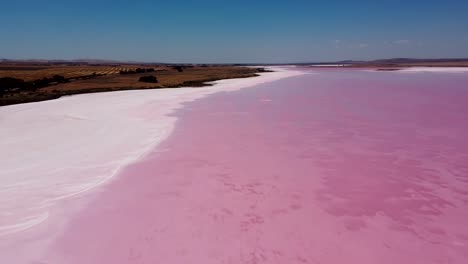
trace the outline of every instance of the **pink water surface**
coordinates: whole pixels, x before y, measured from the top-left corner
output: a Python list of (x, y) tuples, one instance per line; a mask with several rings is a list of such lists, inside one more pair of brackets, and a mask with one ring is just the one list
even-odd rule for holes
[(169, 264), (272, 263), (372, 264), (379, 263), (451, 263), (468, 264), (468, 75), (440, 73), (402, 73), (331, 70), (317, 70), (310, 74), (291, 78), (232, 93), (220, 93), (189, 104), (175, 114), (180, 119), (173, 135), (144, 160), (129, 167), (98, 194), (72, 221), (44, 257), (44, 263), (88, 264), (153, 263)]

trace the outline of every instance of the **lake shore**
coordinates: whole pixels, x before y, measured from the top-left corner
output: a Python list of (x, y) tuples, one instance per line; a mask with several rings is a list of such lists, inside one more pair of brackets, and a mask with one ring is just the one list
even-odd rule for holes
[[(189, 87), (197, 87), (210, 86), (212, 82), (225, 79), (247, 78), (254, 77), (265, 71), (264, 68), (224, 66), (163, 66), (153, 65), (99, 66), (84, 65), (80, 66), (30, 66), (26, 65), (14, 66), (0, 64), (0, 81), (13, 77), (18, 86), (24, 86), (19, 88), (7, 81), (0, 82), (0, 106), (51, 100), (70, 95), (129, 90), (159, 89)], [(139, 81), (140, 79), (149, 76), (155, 77), (154, 81), (150, 82)], [(34, 87), (43, 83), (41, 87)]]

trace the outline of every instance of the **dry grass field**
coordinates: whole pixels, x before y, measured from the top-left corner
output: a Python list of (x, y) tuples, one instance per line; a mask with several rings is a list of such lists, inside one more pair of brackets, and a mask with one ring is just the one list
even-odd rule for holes
[[(66, 95), (97, 92), (138, 89), (172, 88), (186, 86), (202, 86), (207, 85), (206, 82), (223, 79), (253, 77), (262, 69), (257, 69), (244, 67), (224, 66), (194, 66), (184, 67), (182, 73), (171, 66), (131, 65), (107, 66), (45, 66), (23, 65), (0, 65), (0, 78), (8, 77), (21, 79), (28, 83), (43, 78), (51, 78), (55, 75), (60, 75), (67, 79), (67, 83), (55, 83), (49, 86), (32, 91), (25, 91), (21, 90), (5, 93), (0, 97), (0, 105), (6, 105), (54, 99)], [(120, 71), (136, 70), (138, 68), (153, 68), (155, 72), (124, 74), (120, 74)], [(148, 83), (139, 81), (140, 77), (150, 75), (154, 76), (158, 79), (158, 83)]]
[(0, 78), (5, 77), (10, 77), (15, 78), (22, 79), (26, 81), (31, 81), (42, 78), (47, 77), (51, 77), (55, 75), (60, 75), (66, 78), (74, 78), (83, 76), (94, 75), (92, 74), (101, 75), (110, 75), (119, 74), (120, 71), (124, 70), (133, 70), (139, 68), (133, 65), (129, 66), (49, 66), (33, 66), (13, 65), (15, 66), (7, 65), (0, 65)]

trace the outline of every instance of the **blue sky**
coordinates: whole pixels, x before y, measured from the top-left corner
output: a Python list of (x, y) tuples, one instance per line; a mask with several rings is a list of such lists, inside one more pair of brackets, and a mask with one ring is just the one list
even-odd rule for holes
[(138, 1), (93, 1), (87, 0), (75, 1), (42, 0), (12, 1), (0, 0), (0, 58), (25, 58), (66, 59), (90, 58), (163, 62), (232, 63), (245, 62), (291, 62), (353, 60), (401, 57), (430, 58), (441, 57), (468, 57), (468, 1), (456, 0), (399, 1), (375, 0), (347, 1), (332, 0), (324, 1), (300, 0), (276, 1), (250, 0), (224, 1), (220, 0)]

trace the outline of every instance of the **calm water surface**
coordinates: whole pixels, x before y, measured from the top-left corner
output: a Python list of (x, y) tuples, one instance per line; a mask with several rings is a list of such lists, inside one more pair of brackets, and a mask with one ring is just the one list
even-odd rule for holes
[(306, 75), (291, 78), (232, 93), (222, 93), (188, 104), (176, 114), (180, 119), (174, 134), (145, 160), (130, 167), (96, 199), (92, 206), (75, 219), (70, 227), (51, 250), (51, 263), (336, 263), (374, 264), (379, 263), (468, 263), (468, 118), (468, 75), (451, 73), (412, 73), (329, 70), (315, 70)]

